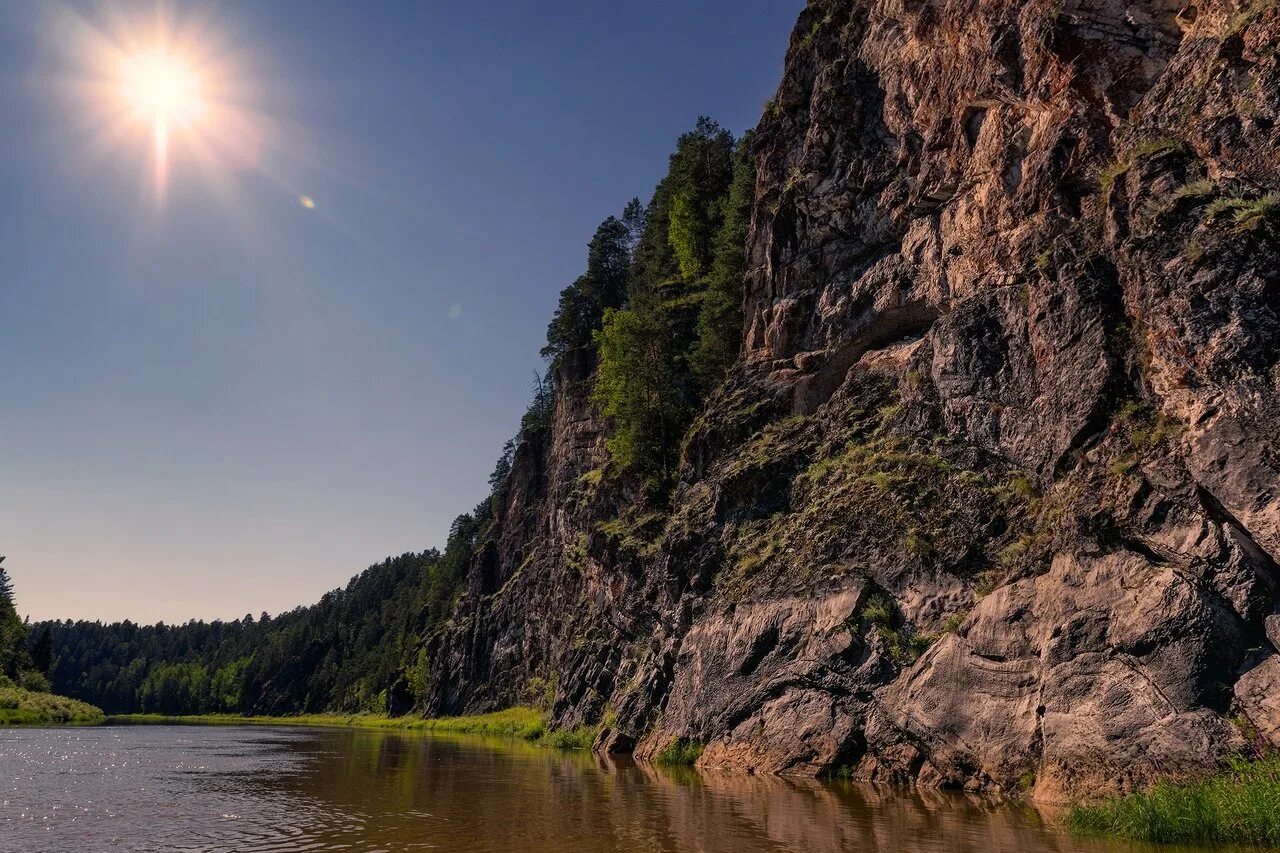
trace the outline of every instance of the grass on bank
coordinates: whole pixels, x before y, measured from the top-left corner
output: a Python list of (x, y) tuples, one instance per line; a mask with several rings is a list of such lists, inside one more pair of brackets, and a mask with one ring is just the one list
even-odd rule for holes
[(1222, 844), (1280, 846), (1280, 756), (1252, 762), (1240, 760), (1231, 762), (1226, 772), (1206, 778), (1180, 782), (1161, 782), (1142, 792), (1073, 807), (1065, 818), (1072, 833), (1084, 836), (1109, 836), (1144, 842), (1199, 845)]
[(655, 755), (653, 760), (655, 764), (667, 766), (693, 766), (701, 756), (704, 750), (703, 744), (690, 740), (678, 738), (672, 740), (666, 747)]
[(71, 724), (88, 724), (101, 722), (104, 718), (103, 712), (96, 707), (80, 701), (52, 694), (28, 690), (11, 684), (0, 684), (0, 726)]
[(515, 738), (559, 749), (585, 749), (591, 746), (599, 732), (599, 727), (589, 726), (558, 730), (549, 728), (548, 716), (544, 711), (528, 707), (515, 707), (485, 714), (450, 717), (426, 718), (412, 716), (394, 717), (378, 714), (311, 714), (291, 716), (244, 716), (229, 714), (214, 714), (183, 716), (148, 714), (121, 715), (108, 718), (110, 722), (140, 724), (250, 725), (304, 726), (364, 728), (390, 730), (411, 730)]

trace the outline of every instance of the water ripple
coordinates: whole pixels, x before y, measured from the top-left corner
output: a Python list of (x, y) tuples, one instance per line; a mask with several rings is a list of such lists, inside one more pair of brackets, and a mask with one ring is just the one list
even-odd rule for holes
[(0, 730), (0, 853), (105, 853), (109, 851), (216, 853), (307, 853), (312, 850), (393, 853), (433, 849), (535, 851), (572, 850), (679, 851), (998, 851), (1046, 850), (1073, 853), (1086, 849), (1044, 825), (1033, 812), (955, 795), (907, 793), (884, 789), (658, 770), (516, 744), (405, 733), (283, 728), (155, 727)]

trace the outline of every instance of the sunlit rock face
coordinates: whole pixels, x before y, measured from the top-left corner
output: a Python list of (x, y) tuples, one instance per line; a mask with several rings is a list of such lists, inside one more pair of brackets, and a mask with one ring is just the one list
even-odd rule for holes
[(433, 641), (433, 712), (549, 700), (558, 725), (606, 723), (596, 748), (655, 758), (675, 740), (703, 744), (700, 765), (810, 775), (823, 772), (1060, 798), (1207, 768), (1227, 754), (1280, 742), (1280, 654), (1274, 641), (1280, 530), (1280, 196), (1280, 7), (1273, 3), (843, 2), (811, 2), (794, 31), (782, 82), (760, 125), (741, 361), (689, 430), (673, 498), (657, 503), (627, 484), (599, 478), (606, 433), (587, 400), (592, 364), (565, 367), (550, 446), (522, 448), (493, 539), (473, 568), (470, 592), (452, 626)]

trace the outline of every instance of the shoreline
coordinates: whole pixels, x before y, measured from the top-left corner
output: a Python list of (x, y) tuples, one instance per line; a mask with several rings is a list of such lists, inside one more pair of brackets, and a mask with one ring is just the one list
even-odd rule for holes
[(278, 716), (221, 714), (179, 715), (149, 714), (108, 714), (102, 722), (111, 725), (233, 725), (337, 728), (463, 734), (508, 738), (553, 748), (574, 750), (589, 749), (599, 732), (599, 726), (583, 726), (569, 730), (551, 728), (547, 712), (529, 707), (519, 706), (482, 714), (430, 718), (411, 715), (396, 717), (375, 713), (329, 714), (322, 713)]
[[(1151, 843), (1246, 844), (1274, 845), (1280, 841), (1280, 758), (1270, 757), (1248, 762), (1234, 762), (1220, 772), (1182, 781), (1167, 780), (1130, 795), (1081, 800), (1050, 810), (1059, 814), (1053, 821), (1074, 837)], [(340, 714), (307, 714), (280, 716), (217, 714), (186, 715), (136, 714), (107, 715), (97, 720), (60, 723), (54, 725), (126, 725), (267, 726), (360, 729), (474, 735), (511, 739), (542, 747), (571, 750), (590, 750), (600, 729), (596, 726), (560, 731), (550, 727), (548, 713), (532, 707), (516, 707), (484, 714), (429, 718), (410, 715), (399, 717), (370, 713)], [(1199, 815), (1194, 823), (1176, 818), (1178, 813)], [(681, 764), (693, 762), (659, 762), (655, 764)]]

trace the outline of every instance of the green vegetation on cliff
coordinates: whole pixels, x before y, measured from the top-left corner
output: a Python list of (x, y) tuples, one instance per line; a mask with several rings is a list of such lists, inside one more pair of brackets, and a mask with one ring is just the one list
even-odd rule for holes
[(733, 136), (710, 119), (701, 118), (694, 129), (679, 138), (666, 175), (658, 185), (645, 212), (644, 225), (634, 252), (626, 303), (618, 309), (606, 312), (594, 338), (600, 354), (592, 399), (612, 428), (607, 445), (614, 465), (660, 482), (673, 471), (684, 431), (705, 395), (718, 384), (737, 352), (747, 211), (755, 174), (747, 140), (735, 143)]
[(693, 766), (701, 756), (704, 750), (704, 746), (698, 742), (685, 739), (673, 739), (666, 747), (654, 756), (654, 763), (669, 766)]
[(1224, 773), (1207, 778), (1178, 782), (1160, 782), (1145, 791), (1072, 807), (1065, 821), (1074, 833), (1084, 836), (1113, 836), (1135, 841), (1170, 844), (1199, 845), (1218, 844), (1280, 846), (1280, 758), (1272, 757), (1254, 762), (1234, 761)]
[(586, 354), (586, 367), (595, 367), (592, 401), (611, 426), (608, 447), (614, 467), (660, 483), (674, 469), (684, 429), (703, 399), (720, 383), (738, 351), (746, 235), (755, 182), (755, 169), (748, 136), (738, 140), (711, 119), (700, 118), (695, 128), (679, 138), (665, 177), (659, 183), (646, 207), (633, 199), (620, 218), (606, 218), (589, 244), (586, 273), (563, 291), (542, 352), (555, 369), (567, 367), (572, 357)]
[(543, 356), (554, 363), (561, 361), (575, 351), (590, 349), (593, 345), (592, 332), (600, 327), (606, 311), (620, 307), (625, 297), (629, 275), (633, 227), (639, 227), (642, 215), (638, 200), (633, 200), (621, 220), (611, 216), (602, 223), (589, 244), (586, 273), (561, 292), (558, 306), (547, 331), (547, 342), (542, 351)]
[(732, 163), (732, 179), (727, 196), (722, 201), (723, 219), (715, 241), (713, 262), (697, 320), (696, 337), (690, 356), (690, 365), (704, 397), (719, 385), (738, 356), (742, 334), (743, 277), (746, 267), (746, 245), (756, 181), (756, 171), (751, 149), (751, 133), (746, 133), (735, 145)]

